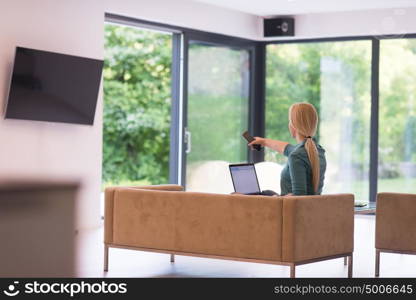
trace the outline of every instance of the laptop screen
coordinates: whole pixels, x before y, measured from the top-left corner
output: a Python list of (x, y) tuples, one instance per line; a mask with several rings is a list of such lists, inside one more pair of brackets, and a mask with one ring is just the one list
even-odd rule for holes
[(254, 165), (252, 164), (242, 164), (240, 165), (230, 165), (230, 169), (231, 175), (233, 181), (235, 192), (241, 193), (243, 194), (256, 193), (260, 192), (260, 190)]

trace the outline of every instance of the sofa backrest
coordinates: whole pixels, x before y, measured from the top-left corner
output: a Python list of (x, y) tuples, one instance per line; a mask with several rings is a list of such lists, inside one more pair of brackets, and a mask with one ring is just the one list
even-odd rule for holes
[(376, 219), (376, 230), (375, 243), (376, 248), (382, 249), (408, 251), (416, 252), (416, 194), (394, 193), (379, 193), (377, 196)]

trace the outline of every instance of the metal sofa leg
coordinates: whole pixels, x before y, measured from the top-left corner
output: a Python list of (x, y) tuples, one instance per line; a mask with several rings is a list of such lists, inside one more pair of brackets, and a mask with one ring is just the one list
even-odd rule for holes
[(380, 263), (380, 250), (378, 249), (376, 249), (375, 258), (375, 277), (379, 277)]
[(290, 278), (295, 278), (296, 276), (295, 272), (296, 270), (295, 271), (296, 266), (293, 262), (291, 265), (290, 263)]
[(109, 247), (106, 245), (104, 245), (104, 271), (106, 272), (108, 271), (108, 267), (109, 253)]
[(348, 257), (348, 278), (352, 278), (353, 268), (353, 254), (351, 253)]
[(171, 263), (175, 262), (175, 258), (174, 254), (171, 254), (170, 257), (170, 261)]

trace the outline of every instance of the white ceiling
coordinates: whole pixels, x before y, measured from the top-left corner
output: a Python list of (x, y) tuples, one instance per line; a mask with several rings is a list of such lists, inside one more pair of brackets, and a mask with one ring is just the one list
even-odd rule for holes
[(333, 12), (350, 11), (376, 9), (400, 8), (411, 7), (416, 7), (416, 0), (191, 0), (195, 1), (231, 9), (260, 16), (294, 15), (312, 13)]

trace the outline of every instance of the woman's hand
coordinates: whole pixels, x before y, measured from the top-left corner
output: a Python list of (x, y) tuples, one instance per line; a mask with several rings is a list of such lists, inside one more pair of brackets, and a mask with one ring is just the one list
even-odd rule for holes
[(258, 144), (264, 147), (267, 147), (272, 149), (282, 154), (283, 154), (285, 147), (289, 144), (286, 142), (281, 141), (277, 140), (274, 140), (266, 138), (258, 137), (254, 137), (255, 140), (251, 141), (253, 142), (248, 143), (248, 147), (249, 145), (253, 151), (253, 145), (254, 145)]
[(254, 140), (252, 142), (248, 143), (248, 146), (250, 146), (251, 150), (255, 150), (254, 149), (253, 145), (260, 145), (264, 147), (266, 143), (266, 139), (264, 138), (258, 137), (254, 137)]

